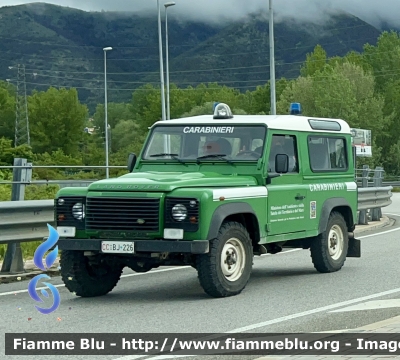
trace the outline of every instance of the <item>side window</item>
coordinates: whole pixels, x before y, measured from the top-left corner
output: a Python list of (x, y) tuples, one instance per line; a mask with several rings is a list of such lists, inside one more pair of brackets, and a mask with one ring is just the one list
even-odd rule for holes
[(299, 167), (296, 137), (291, 135), (273, 135), (271, 144), (269, 160), (268, 171), (273, 173), (275, 170), (275, 158), (277, 154), (284, 154), (288, 155), (289, 159), (289, 168), (288, 173), (299, 173)]
[(346, 171), (348, 166), (347, 160), (346, 145), (345, 139), (336, 137), (317, 137), (313, 136), (309, 138), (308, 146), (311, 170), (315, 172), (322, 171)]

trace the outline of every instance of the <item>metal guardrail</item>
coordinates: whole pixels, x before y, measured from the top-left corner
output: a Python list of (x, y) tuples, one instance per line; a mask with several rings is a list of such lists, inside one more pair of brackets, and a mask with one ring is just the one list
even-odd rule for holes
[[(389, 181), (383, 181), (381, 185), (385, 187), (390, 186), (394, 188), (400, 188), (400, 181), (393, 181), (387, 180)], [(368, 187), (374, 187), (374, 183), (373, 179), (369, 180), (368, 181)], [(362, 180), (362, 178), (357, 178), (357, 183), (360, 187), (361, 186)]]
[(22, 254), (21, 243), (24, 242), (39, 241), (48, 235), (47, 223), (54, 224), (54, 200), (34, 200), (32, 201), (14, 201), (0, 202), (0, 244), (7, 244), (7, 248), (1, 269), (1, 273), (11, 274), (24, 272), (23, 258)]
[[(0, 244), (8, 244), (6, 255), (2, 266), (1, 273), (19, 273), (24, 272), (21, 247), (20, 246), (21, 242), (39, 241), (48, 235), (47, 224), (54, 225), (54, 200), (38, 200), (36, 201), (14, 201), (0, 202)], [(359, 224), (368, 224), (368, 210), (370, 210), (372, 215), (372, 221), (379, 221), (382, 216), (381, 212), (381, 208), (391, 205), (392, 187), (371, 187), (369, 188), (358, 188), (358, 196)]]
[(393, 188), (399, 188), (400, 186), (400, 181), (385, 181), (381, 184), (383, 184), (383, 186), (391, 186)]
[(387, 186), (385, 187), (379, 187), (358, 188), (358, 210), (368, 210), (374, 208), (380, 208), (388, 206), (392, 203), (391, 199), (393, 186)]
[(0, 181), (0, 185), (11, 185), (15, 184), (22, 185), (48, 185), (46, 186), (53, 185), (59, 185), (59, 189), (66, 187), (83, 187), (88, 186), (92, 183), (96, 181), (98, 181), (98, 179), (87, 179), (82, 180), (45, 180), (23, 181)]
[(0, 202), (0, 244), (15, 242), (26, 242), (39, 240), (48, 235), (47, 223), (52, 224), (54, 223), (54, 200), (35, 200), (31, 201), (12, 201)]
[[(30, 201), (24, 200), (25, 187), (33, 183), (31, 179), (32, 165), (25, 159), (14, 159), (13, 174), (13, 180), (7, 184), (12, 184), (12, 192), (11, 201), (0, 202), (0, 244), (7, 244), (7, 249), (0, 273), (11, 274), (24, 272), (23, 260), (21, 246), (22, 242), (40, 241), (48, 235), (47, 223), (54, 226), (54, 200), (38, 200)], [(378, 221), (382, 218), (381, 208), (391, 204), (392, 186), (384, 186), (383, 179), (384, 169), (379, 167), (374, 170), (369, 169), (367, 165), (361, 170), (357, 170), (357, 173), (362, 172), (361, 178), (357, 176), (358, 188), (358, 215), (357, 224), (362, 225), (367, 225), (369, 220)], [(71, 182), (76, 186), (86, 186), (96, 180), (78, 180), (42, 181), (37, 181), (43, 185), (57, 183), (63, 186), (71, 186)], [(373, 170), (373, 187), (369, 187), (371, 178), (369, 174)], [(50, 166), (63, 168), (75, 166), (55, 166)], [(1, 166), (0, 168), (11, 168)], [(92, 168), (101, 168), (96, 166)]]

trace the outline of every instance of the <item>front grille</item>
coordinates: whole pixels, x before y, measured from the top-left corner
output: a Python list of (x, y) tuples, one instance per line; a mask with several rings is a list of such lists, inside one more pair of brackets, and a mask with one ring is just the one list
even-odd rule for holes
[(159, 232), (159, 219), (160, 199), (154, 198), (106, 198), (100, 197), (98, 198), (88, 198), (86, 205), (86, 228), (89, 230), (127, 231), (134, 231)]
[(58, 226), (73, 226), (80, 230), (84, 229), (84, 219), (80, 220), (76, 219), (72, 214), (77, 212), (73, 210), (73, 206), (78, 203), (85, 204), (85, 198), (81, 197), (62, 197), (54, 200), (55, 214), (55, 221)]
[[(200, 204), (198, 199), (190, 198), (166, 198), (165, 213), (165, 227), (170, 227), (182, 229), (189, 232), (194, 232), (198, 230), (199, 226), (199, 220)], [(187, 210), (187, 215), (185, 220), (181, 221), (175, 220), (172, 216), (172, 212), (173, 207), (178, 204), (181, 204), (185, 206)]]

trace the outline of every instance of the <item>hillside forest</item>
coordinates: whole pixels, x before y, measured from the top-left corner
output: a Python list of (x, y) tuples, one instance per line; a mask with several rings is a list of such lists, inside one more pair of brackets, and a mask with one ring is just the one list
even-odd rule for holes
[[(343, 56), (328, 57), (325, 49), (319, 45), (307, 55), (300, 67), (300, 76), (294, 79), (279, 78), (276, 85), (278, 114), (287, 114), (291, 102), (301, 102), (304, 116), (340, 118), (346, 120), (351, 127), (371, 129), (373, 141), (373, 158), (359, 158), (359, 165), (368, 164), (372, 167), (383, 164), (387, 174), (400, 175), (400, 65), (400, 37), (398, 32), (382, 32), (375, 45), (365, 44), (361, 52), (352, 51)], [(79, 100), (78, 88), (49, 88), (45, 91), (34, 91), (27, 97), (31, 145), (14, 146), (15, 111), (16, 107), (16, 88), (8, 82), (2, 81), (0, 88), (0, 166), (12, 166), (14, 157), (26, 158), (35, 165), (105, 165), (104, 117), (104, 104), (98, 104), (94, 114), (90, 114), (88, 107)], [(108, 107), (108, 116), (110, 127), (110, 165), (125, 166), (129, 152), (139, 153), (150, 126), (161, 118), (160, 87), (152, 84), (144, 84), (133, 92), (129, 102), (109, 102)], [(196, 86), (180, 87), (171, 82), (170, 100), (171, 106), (171, 119), (202, 114), (212, 114), (212, 105), (214, 101), (227, 103), (235, 114), (270, 114), (270, 86), (267, 82), (253, 90), (241, 91), (235, 88), (215, 83), (204, 83)], [(33, 172), (33, 179), (100, 179), (105, 177), (105, 171), (80, 172), (61, 169), (38, 169)], [(30, 186), (26, 187), (25, 199), (52, 199), (59, 186)], [(10, 185), (1, 185), (0, 190), (0, 201), (10, 200), (11, 189)], [(12, 180), (12, 170), (0, 169), (0, 181)], [(117, 176), (127, 172), (123, 169), (112, 169), (109, 175)], [(96, 129), (92, 134), (83, 131), (86, 127)]]

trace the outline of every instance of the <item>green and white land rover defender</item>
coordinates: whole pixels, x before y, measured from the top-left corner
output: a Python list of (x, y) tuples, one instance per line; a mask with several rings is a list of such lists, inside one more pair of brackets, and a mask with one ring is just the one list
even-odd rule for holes
[(315, 118), (298, 115), (247, 115), (233, 116), (228, 104), (218, 104), (213, 115), (208, 115), (156, 122), (151, 128), (140, 155), (130, 154), (128, 162), (129, 173), (120, 177), (98, 181), (85, 188), (64, 188), (57, 193), (55, 201), (55, 219), (59, 236), (58, 246), (61, 251), (61, 274), (66, 287), (78, 296), (87, 297), (105, 295), (117, 285), (124, 267), (128, 267), (136, 272), (146, 272), (158, 267), (188, 265), (196, 269), (201, 286), (211, 297), (224, 297), (239, 294), (245, 287), (251, 275), (254, 256), (279, 253), (285, 248), (310, 249), (312, 262), (318, 272), (327, 273), (341, 270), (347, 257), (360, 257), (360, 241), (354, 238), (358, 199), (350, 127), (344, 120)]

